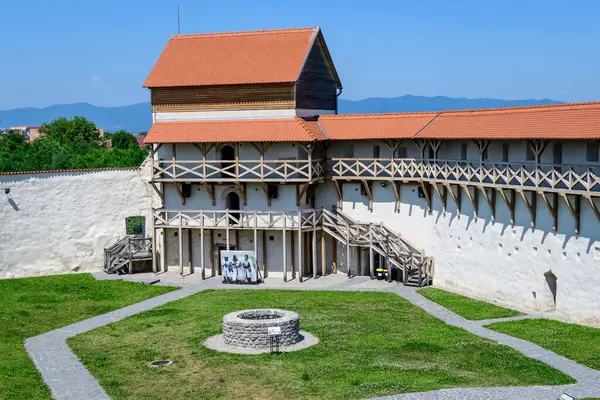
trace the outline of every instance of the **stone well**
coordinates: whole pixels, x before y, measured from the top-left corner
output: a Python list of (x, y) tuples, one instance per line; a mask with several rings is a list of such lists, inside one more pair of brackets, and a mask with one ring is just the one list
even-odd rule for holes
[(224, 316), (222, 324), (223, 332), (223, 339), (225, 344), (236, 347), (259, 349), (269, 348), (270, 344), (270, 339), (268, 332), (268, 327), (278, 327), (282, 330), (278, 341), (281, 346), (289, 346), (298, 342), (302, 338), (299, 334), (299, 315), (295, 312), (278, 309), (255, 309), (234, 312)]

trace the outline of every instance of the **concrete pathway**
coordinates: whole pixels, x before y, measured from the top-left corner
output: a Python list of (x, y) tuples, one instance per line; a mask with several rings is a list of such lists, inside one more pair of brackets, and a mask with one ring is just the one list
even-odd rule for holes
[(474, 334), (497, 342), (510, 347), (529, 357), (539, 360), (576, 379), (578, 383), (565, 386), (473, 388), (462, 388), (403, 394), (383, 397), (378, 400), (454, 400), (458, 399), (473, 400), (503, 400), (512, 399), (555, 400), (564, 392), (577, 398), (590, 397), (600, 397), (600, 372), (582, 365), (529, 342), (487, 329), (483, 325), (501, 321), (537, 318), (537, 316), (523, 316), (480, 321), (469, 321), (416, 293), (415, 289), (392, 283), (371, 280), (367, 277), (356, 277), (349, 279), (343, 274), (333, 275), (316, 279), (306, 279), (302, 284), (295, 280), (284, 283), (282, 278), (268, 277), (265, 284), (258, 286), (222, 285), (218, 277), (205, 280), (199, 279), (199, 273), (182, 277), (173, 271), (162, 274), (138, 274), (130, 276), (107, 275), (103, 273), (93, 274), (98, 279), (122, 279), (130, 281), (145, 282), (161, 278), (159, 285), (178, 286), (183, 288), (166, 294), (27, 339), (24, 346), (56, 399), (82, 400), (87, 399), (109, 399), (108, 395), (65, 343), (68, 338), (126, 318), (130, 316), (197, 293), (207, 289), (277, 289), (300, 290), (385, 291), (393, 292), (448, 324), (462, 328)]

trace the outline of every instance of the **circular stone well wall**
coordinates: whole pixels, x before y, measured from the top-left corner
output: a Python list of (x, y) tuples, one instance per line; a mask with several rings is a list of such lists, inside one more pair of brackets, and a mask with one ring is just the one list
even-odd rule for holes
[(234, 312), (224, 316), (222, 325), (223, 329), (223, 337), (224, 343), (231, 346), (258, 349), (270, 347), (270, 339), (268, 332), (268, 327), (278, 327), (282, 330), (279, 342), (281, 346), (289, 346), (298, 342), (300, 338), (299, 333), (299, 315), (295, 312), (277, 309), (255, 309)]

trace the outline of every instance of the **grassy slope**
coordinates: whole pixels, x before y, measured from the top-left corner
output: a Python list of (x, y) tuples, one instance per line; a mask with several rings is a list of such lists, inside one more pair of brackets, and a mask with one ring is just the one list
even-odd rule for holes
[[(570, 383), (572, 379), (540, 362), (527, 358), (512, 349), (475, 336), (463, 330), (447, 325), (397, 296), (389, 293), (227, 290), (204, 292), (70, 339), (68, 343), (114, 399), (162, 399), (167, 398), (190, 399), (282, 398), (289, 399), (351, 399), (452, 387), (512, 385), (545, 385)], [(318, 345), (302, 351), (274, 356), (267, 355), (247, 356), (221, 353), (206, 349), (202, 344), (207, 337), (221, 332), (221, 319), (224, 314), (237, 310), (257, 307), (277, 307), (300, 312), (301, 328), (318, 336), (321, 341)], [(147, 367), (148, 362), (162, 358), (172, 359), (174, 364), (161, 368)]]
[(0, 316), (0, 399), (37, 399), (50, 398), (50, 394), (43, 382), (40, 375), (24, 349), (24, 339), (97, 315), (170, 291), (172, 288), (143, 286), (138, 284), (118, 281), (97, 281), (89, 275), (77, 274), (33, 278), (0, 280), (0, 303), (3, 307)]
[(545, 348), (569, 358), (589, 367), (600, 370), (600, 328), (595, 328), (543, 319), (533, 319), (531, 320), (525, 320), (492, 324), (488, 326), (491, 329), (533, 342)]
[(476, 300), (463, 296), (435, 288), (425, 288), (417, 291), (418, 293), (463, 317), (470, 320), (479, 320), (517, 316), (522, 314), (517, 311), (504, 308), (482, 301)]

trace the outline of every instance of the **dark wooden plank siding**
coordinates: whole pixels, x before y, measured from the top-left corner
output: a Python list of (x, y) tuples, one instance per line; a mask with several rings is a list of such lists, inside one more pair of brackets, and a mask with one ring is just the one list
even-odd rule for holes
[(310, 52), (302, 72), (296, 86), (296, 108), (303, 109), (326, 110), (336, 110), (337, 98), (337, 90), (336, 83), (328, 64), (320, 42), (321, 41), (317, 40)]
[(274, 84), (227, 85), (223, 86), (151, 88), (151, 99), (153, 111), (187, 111), (210, 110), (244, 110), (267, 109), (290, 109), (294, 107), (293, 84), (288, 83)]

